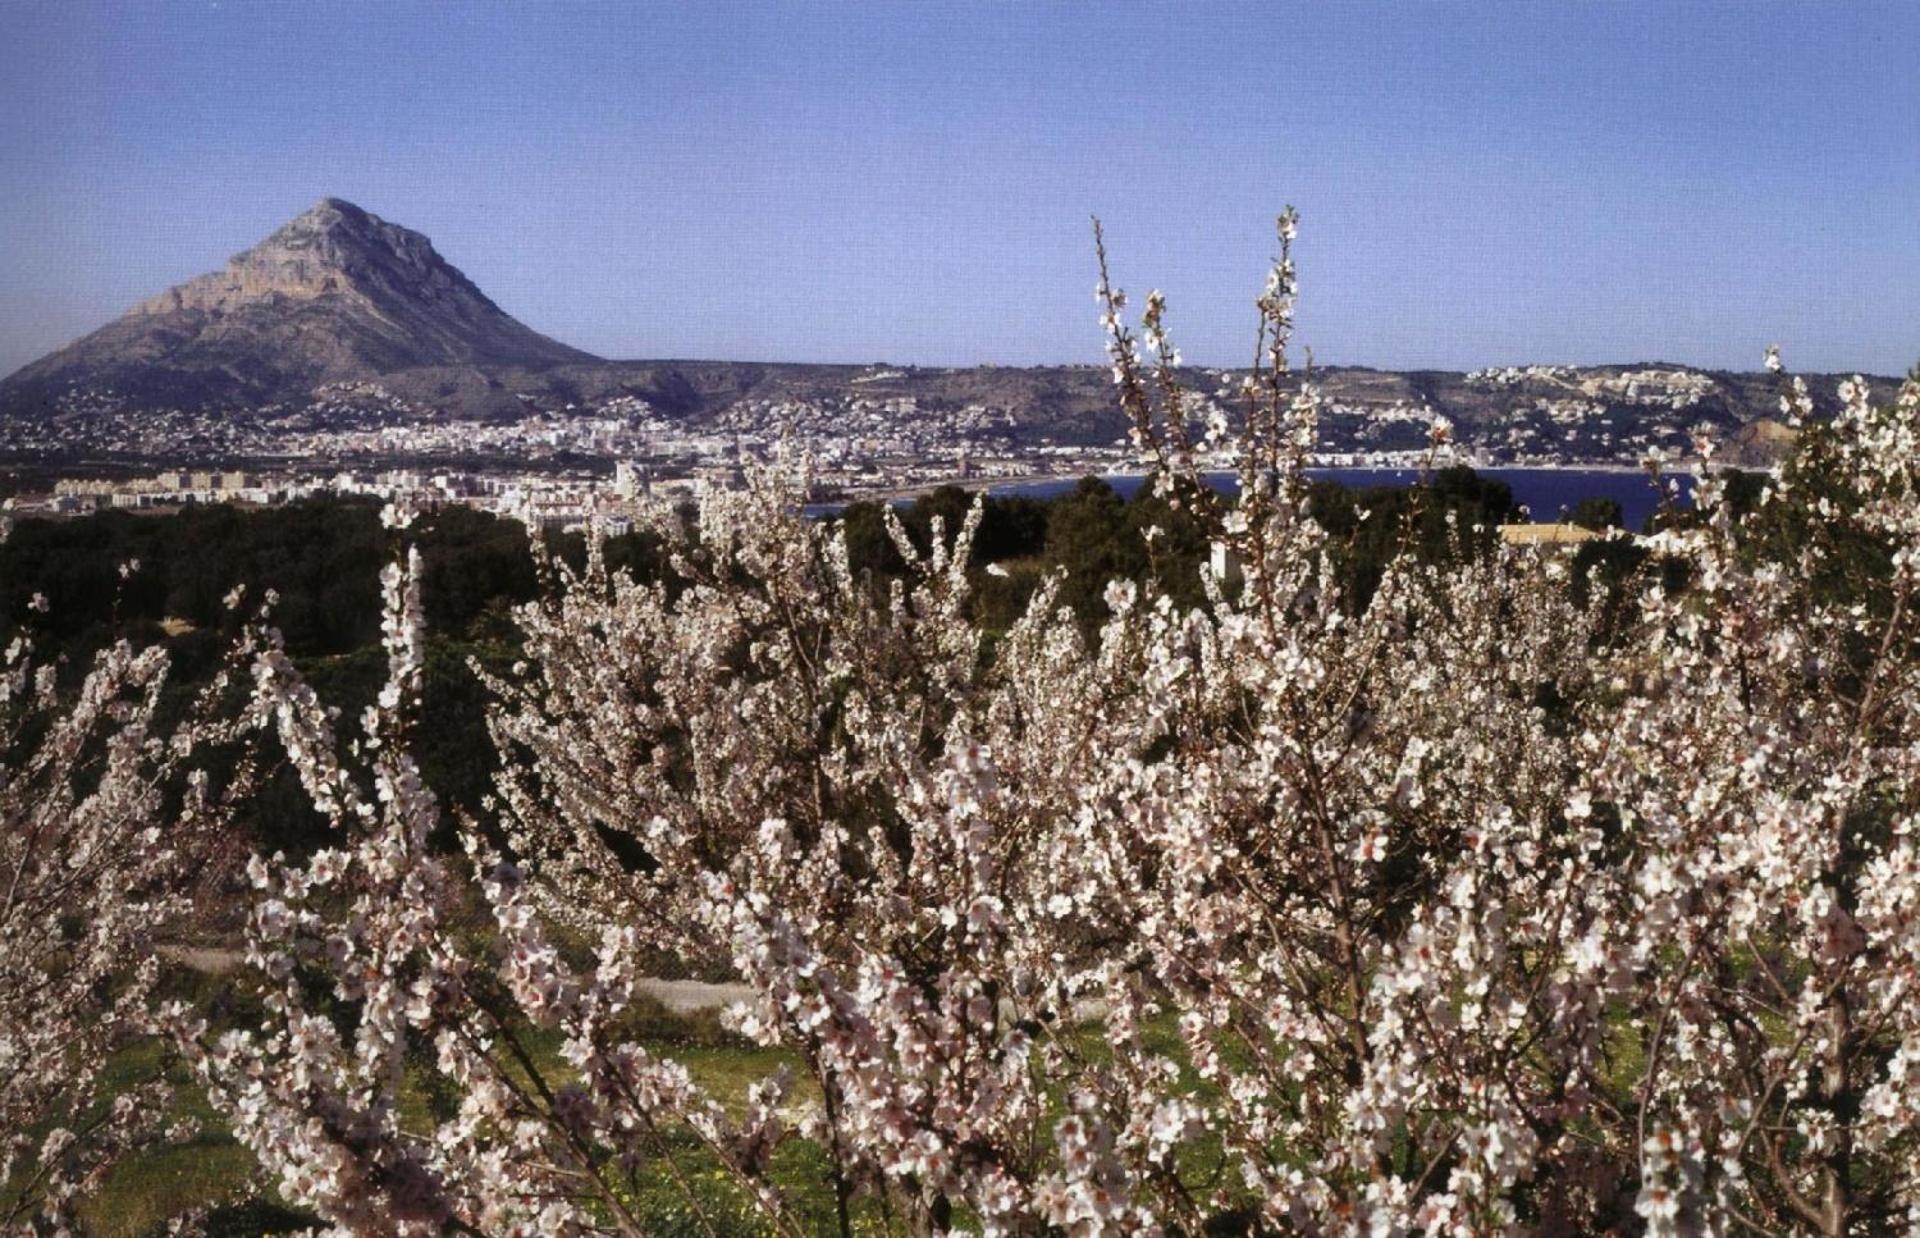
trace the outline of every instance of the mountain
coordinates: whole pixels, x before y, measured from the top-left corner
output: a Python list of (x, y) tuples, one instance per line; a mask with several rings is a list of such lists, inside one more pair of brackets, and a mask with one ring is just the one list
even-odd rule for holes
[[(790, 427), (825, 441), (890, 438), (919, 450), (967, 441), (992, 451), (1113, 443), (1127, 429), (1105, 366), (997, 367), (856, 366), (715, 361), (604, 361), (539, 334), (507, 315), (436, 251), (427, 237), (329, 197), (214, 272), (183, 283), (0, 382), (0, 455), (171, 450), (208, 457), (307, 432), (442, 419), (518, 422), (532, 412), (636, 411), (720, 436), (777, 437)], [(1435, 412), (1453, 420), (1459, 441), (1491, 459), (1631, 460), (1648, 445), (1685, 451), (1692, 427), (1707, 424), (1745, 460), (1775, 458), (1792, 434), (1772, 420), (1779, 402), (1778, 378), (1648, 362), (1627, 366), (1527, 366), (1472, 373), (1320, 367), (1314, 377), (1327, 401), (1320, 438), (1329, 451), (1402, 451), (1420, 446)], [(1239, 372), (1197, 367), (1187, 372), (1192, 391), (1233, 416)], [(1833, 378), (1807, 374), (1820, 414), (1835, 408)], [(1897, 383), (1875, 378), (1875, 398), (1890, 399)]]
[(301, 399), (320, 384), (359, 381), (419, 367), (510, 367), (531, 370), (598, 359), (539, 334), (505, 313), (436, 251), (430, 239), (337, 198), (326, 198), (226, 265), (161, 293), (90, 335), (27, 366), (0, 383), (0, 410), (50, 409), (69, 390), (111, 391), (136, 403), (184, 408), (255, 405)]

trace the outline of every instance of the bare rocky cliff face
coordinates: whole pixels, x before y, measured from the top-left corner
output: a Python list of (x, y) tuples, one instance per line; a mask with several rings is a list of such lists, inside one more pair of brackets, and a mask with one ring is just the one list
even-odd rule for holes
[(328, 197), (213, 273), (190, 280), (140, 304), (116, 321), (21, 370), (0, 385), (0, 407), (26, 412), (35, 404), (50, 409), (68, 389), (109, 390), (137, 401), (183, 408), (302, 400), (316, 384), (366, 379), (420, 367), (511, 367), (533, 370), (597, 360), (531, 330), (504, 312), (436, 251), (428, 237), (381, 219), (348, 202)]

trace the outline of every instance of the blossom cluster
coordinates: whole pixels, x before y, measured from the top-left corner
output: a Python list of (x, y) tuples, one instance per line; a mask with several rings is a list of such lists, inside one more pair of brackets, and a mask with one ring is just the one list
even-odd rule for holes
[[(250, 784), (244, 767), (216, 783), (194, 756), (235, 739), (235, 724), (219, 707), (233, 668), (218, 675), (171, 725), (159, 721), (169, 665), (163, 650), (114, 643), (97, 654), (76, 683), (62, 684), (62, 664), (39, 657), (29, 633), (21, 632), (0, 649), (0, 1230), (66, 1229), (77, 1207), (130, 1150), (191, 1133), (170, 1119), (169, 1037), (154, 1003), (166, 948), (192, 933), (197, 895), (232, 856), (231, 806)], [(245, 640), (234, 650), (233, 665), (243, 664), (252, 648)], [(37, 593), (29, 610), (43, 614), (49, 606)], [(138, 1067), (108, 1078), (115, 1062)], [(121, 567), (122, 579), (139, 569), (137, 560)]]

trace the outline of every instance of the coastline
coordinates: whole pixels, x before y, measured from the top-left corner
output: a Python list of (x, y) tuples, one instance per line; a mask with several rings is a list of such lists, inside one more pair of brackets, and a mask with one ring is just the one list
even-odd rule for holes
[[(1637, 527), (1660, 505), (1667, 481), (1677, 483), (1682, 504), (1690, 504), (1696, 461), (1676, 461), (1661, 471), (1657, 486), (1643, 468), (1618, 462), (1505, 465), (1465, 464), (1482, 477), (1506, 484), (1532, 524), (1551, 524), (1584, 498), (1610, 499), (1619, 504), (1629, 527)], [(1096, 477), (1130, 499), (1149, 475), (1142, 471), (1129, 470), (1108, 472), (1055, 472), (923, 481), (912, 485), (849, 491), (837, 497), (806, 505), (810, 514), (828, 515), (858, 501), (905, 505), (947, 485), (1004, 498), (1024, 497), (1048, 501), (1068, 493), (1084, 476)], [(1423, 472), (1464, 462), (1454, 461), (1432, 465), (1371, 466), (1312, 464), (1308, 475), (1352, 487), (1409, 485)], [(1203, 475), (1220, 489), (1231, 492), (1237, 479), (1227, 470), (1203, 470)]]
[[(1108, 483), (1141, 481), (1150, 475), (1143, 469), (1118, 470), (1080, 470), (934, 479), (911, 484), (849, 489), (831, 503), (911, 500), (949, 486), (971, 491), (995, 491), (1053, 484), (1073, 484), (1090, 475)], [(1463, 465), (1481, 474), (1530, 473), (1602, 474), (1622, 476), (1646, 476), (1644, 466), (1613, 461), (1603, 462), (1483, 463), (1459, 460), (1431, 464), (1355, 464), (1311, 463), (1306, 468), (1310, 475), (1341, 474), (1412, 474)], [(1660, 471), (1663, 477), (1692, 477), (1693, 460), (1674, 461)], [(1231, 468), (1201, 469), (1202, 476), (1232, 476)], [(1773, 469), (1748, 468), (1744, 471), (1772, 473)]]

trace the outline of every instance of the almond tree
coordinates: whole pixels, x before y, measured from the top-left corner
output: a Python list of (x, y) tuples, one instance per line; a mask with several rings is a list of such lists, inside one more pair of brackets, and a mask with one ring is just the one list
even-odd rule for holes
[[(1616, 870), (1621, 906), (1605, 945), (1631, 995), (1629, 1026), (1640, 1066), (1615, 1122), (1641, 1149), (1640, 1209), (1654, 1229), (1700, 1226), (1837, 1233), (1920, 1224), (1920, 838), (1920, 666), (1914, 590), (1920, 579), (1920, 383), (1908, 381), (1892, 409), (1872, 409), (1859, 379), (1842, 384), (1843, 412), (1821, 435), (1823, 476), (1792, 462), (1766, 494), (1767, 505), (1799, 504), (1799, 490), (1820, 486), (1839, 499), (1815, 498), (1805, 539), (1760, 557), (1743, 552), (1743, 535), (1767, 513), (1736, 522), (1711, 477), (1701, 487), (1707, 522), (1670, 539), (1693, 573), (1685, 593), (1646, 589), (1636, 647), (1620, 651), (1615, 673), (1633, 687), (1605, 721), (1581, 738), (1582, 800), (1604, 808), (1629, 846)], [(1882, 566), (1876, 591), (1829, 589), (1836, 559), (1864, 553)], [(1811, 418), (1805, 385), (1795, 380), (1783, 401), (1796, 422)]]
[(209, 747), (233, 739), (214, 711), (226, 678), (218, 677), (183, 721), (169, 726), (158, 718), (168, 663), (163, 650), (117, 643), (98, 653), (77, 686), (59, 684), (59, 663), (36, 660), (32, 641), (22, 632), (0, 654), (0, 1231), (72, 1224), (74, 1208), (127, 1151), (166, 1135), (168, 1088), (163, 1052), (156, 1067), (110, 1080), (109, 1068), (137, 1064), (127, 1053), (139, 1043), (161, 1044), (152, 998), (162, 973), (158, 947), (193, 921), (195, 896), (229, 848), (227, 798), (246, 782), (244, 769), (216, 790), (199, 759)]
[[(730, 1207), (781, 1233), (1848, 1229), (1920, 1223), (1920, 865), (1914, 840), (1919, 384), (1873, 411), (1852, 383), (1824, 459), (1830, 476), (1787, 470), (1760, 514), (1739, 520), (1704, 474), (1699, 519), (1645, 539), (1622, 615), (1570, 602), (1568, 569), (1551, 551), (1499, 549), (1439, 567), (1404, 548), (1363, 604), (1314, 514), (1305, 469), (1318, 398), (1288, 360), (1295, 295), (1288, 213), (1235, 445), (1241, 488), (1214, 496), (1198, 459), (1228, 445), (1218, 425), (1198, 437), (1155, 293), (1138, 335), (1104, 269), (1098, 289), (1117, 391), (1168, 504), (1213, 523), (1227, 568), (1191, 611), (1154, 582), (1114, 582), (1090, 641), (1060, 612), (1056, 579), (994, 642), (966, 618), (969, 547), (978, 512), (924, 553), (890, 522), (908, 574), (886, 584), (856, 575), (839, 529), (798, 515), (797, 490), (776, 469), (746, 493), (706, 495), (692, 524), (656, 513), (668, 567), (656, 580), (544, 556), (549, 594), (520, 610), (525, 657), (490, 677), (497, 832), (463, 822), (464, 858), (429, 846), (441, 812), (408, 753), (420, 673), (417, 561), (409, 551), (388, 571), (389, 684), (346, 746), (311, 690), (269, 646), (255, 663), (256, 714), (272, 722), (340, 844), (308, 859), (258, 861), (249, 955), (271, 994), (267, 1027), (186, 1037), (221, 1106), (289, 1198), (356, 1232), (646, 1232), (642, 1183), (680, 1180), (696, 1227), (734, 1224), (688, 1175), (697, 1163), (731, 1182)], [(659, 964), (729, 973), (752, 995), (729, 1013), (733, 1027), (796, 1063), (730, 1111), (642, 1041), (634, 1025), (637, 977)], [(1823, 535), (1769, 546), (1766, 514), (1819, 479)], [(1872, 597), (1832, 587), (1832, 538), (1869, 548), (1885, 582)], [(810, 1210), (788, 1160), (809, 1145), (822, 1165), (831, 1213)], [(426, 1126), (408, 1127), (402, 1104), (412, 1089), (448, 1098)]]

